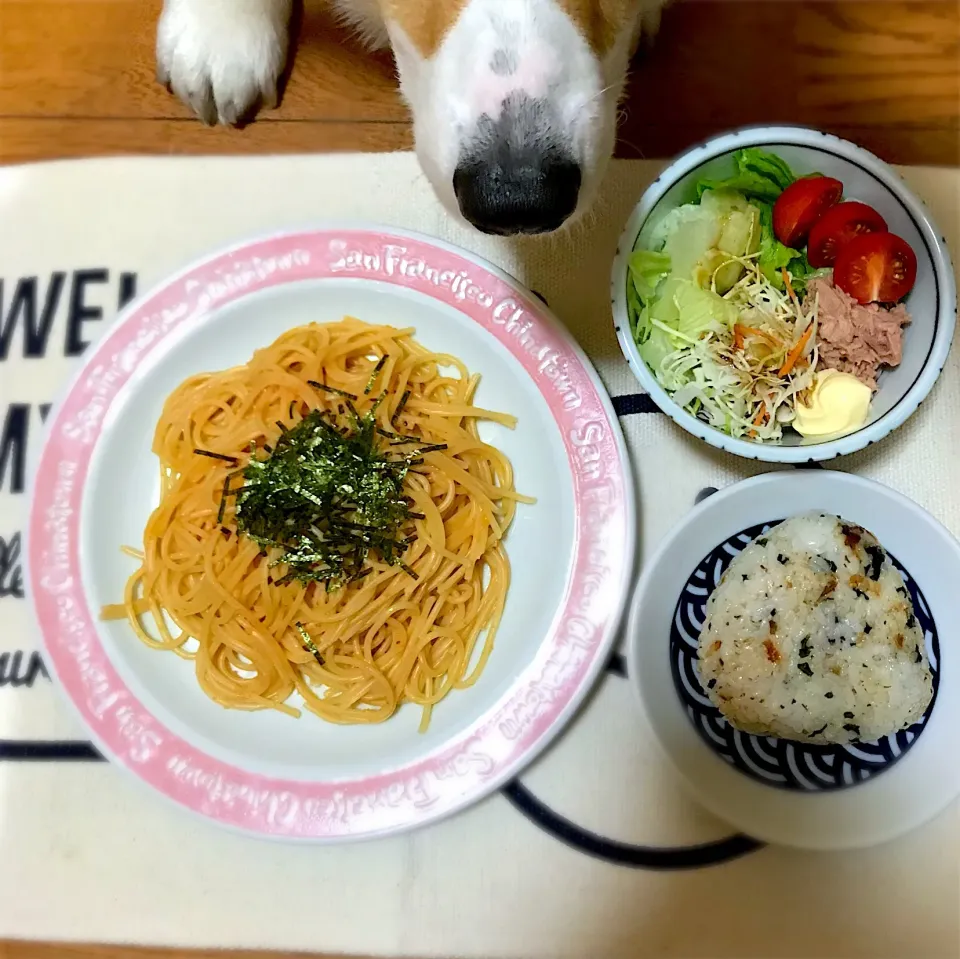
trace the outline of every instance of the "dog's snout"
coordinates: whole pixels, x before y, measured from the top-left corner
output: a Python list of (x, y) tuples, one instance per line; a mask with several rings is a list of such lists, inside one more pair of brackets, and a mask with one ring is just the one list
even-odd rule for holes
[(547, 233), (558, 229), (571, 215), (577, 207), (581, 182), (581, 170), (579, 164), (562, 156), (532, 157), (528, 155), (485, 160), (473, 159), (460, 163), (454, 173), (453, 182), (455, 194), (463, 216), (478, 229), (489, 234), (506, 235)]

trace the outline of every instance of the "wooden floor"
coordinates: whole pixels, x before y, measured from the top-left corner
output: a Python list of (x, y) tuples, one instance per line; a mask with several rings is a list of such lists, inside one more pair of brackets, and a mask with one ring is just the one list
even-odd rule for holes
[[(668, 10), (656, 48), (635, 64), (625, 104), (618, 155), (664, 158), (713, 132), (741, 124), (780, 121), (813, 125), (855, 140), (893, 163), (960, 165), (960, 10), (957, 0), (679, 0)], [(404, 149), (411, 145), (410, 123), (397, 95), (390, 56), (369, 57), (338, 30), (320, 5), (307, 2), (300, 22), (296, 56), (281, 106), (243, 130), (205, 129), (153, 81), (153, 34), (161, 0), (0, 0), (0, 163), (126, 153), (180, 154), (297, 152)], [(0, 959), (201, 959), (225, 954), (10, 944), (0, 943)], [(282, 959), (275, 954), (257, 954), (255, 959)]]
[[(786, 121), (817, 126), (854, 139), (891, 162), (960, 165), (960, 18), (957, 0), (677, 0), (667, 12), (657, 46), (634, 66), (617, 152), (624, 156), (666, 157), (706, 135), (729, 126), (757, 122)], [(307, 0), (300, 25), (296, 58), (281, 107), (241, 131), (204, 128), (153, 80), (153, 33), (161, 0), (0, 0), (0, 162), (124, 153), (248, 153), (399, 149), (411, 145), (407, 114), (396, 93), (390, 56), (369, 57), (333, 24), (322, 4)]]

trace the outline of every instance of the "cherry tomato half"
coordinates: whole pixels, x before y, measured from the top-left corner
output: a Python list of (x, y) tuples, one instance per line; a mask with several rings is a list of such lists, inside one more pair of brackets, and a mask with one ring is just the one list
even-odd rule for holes
[(800, 248), (812, 227), (824, 212), (840, 201), (843, 189), (841, 181), (828, 177), (818, 176), (800, 179), (789, 186), (779, 197), (773, 207), (773, 227), (777, 240), (789, 247)]
[(890, 233), (870, 233), (853, 238), (839, 253), (835, 262), (834, 279), (836, 286), (862, 304), (873, 302), (894, 303), (900, 300), (913, 288), (917, 273), (917, 259), (912, 249), (902, 238)]
[(820, 268), (832, 266), (840, 250), (855, 237), (870, 233), (882, 233), (888, 230), (887, 223), (877, 211), (868, 205), (857, 201), (847, 201), (833, 207), (825, 212), (810, 230), (807, 251), (808, 261), (813, 268)]

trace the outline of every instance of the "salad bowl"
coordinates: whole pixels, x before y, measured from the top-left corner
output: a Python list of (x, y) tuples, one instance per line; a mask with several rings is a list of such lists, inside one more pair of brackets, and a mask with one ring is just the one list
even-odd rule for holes
[[(618, 341), (635, 377), (662, 410), (684, 429), (713, 446), (750, 459), (784, 463), (821, 461), (852, 453), (884, 438), (904, 422), (929, 393), (946, 363), (956, 324), (957, 297), (953, 268), (943, 235), (896, 171), (868, 151), (832, 135), (798, 126), (746, 128), (717, 136), (689, 150), (670, 164), (641, 197), (622, 232), (612, 270), (611, 300)], [(806, 411), (824, 366), (817, 312), (823, 283), (841, 290), (842, 250), (836, 254), (836, 269), (821, 269), (824, 247), (814, 254), (815, 231), (806, 226), (787, 247), (792, 221), (784, 227), (778, 196), (809, 193), (817, 183), (835, 183), (834, 212), (861, 209), (865, 203), (877, 219), (876, 235), (855, 237), (875, 249), (880, 233), (916, 262), (892, 261), (883, 284), (863, 293), (872, 275), (869, 261), (859, 271), (860, 288), (847, 286), (844, 302), (857, 308), (849, 292), (871, 312), (862, 316), (888, 318), (897, 299), (910, 316), (897, 349), (899, 362), (858, 376), (829, 374), (857, 399), (843, 401), (859, 411), (836, 428), (802, 429), (795, 415)], [(783, 339), (765, 348), (781, 350), (760, 374), (726, 370), (713, 358), (744, 349), (741, 331), (756, 333), (749, 321), (757, 306), (786, 318)], [(725, 260), (709, 262), (695, 248), (712, 242), (723, 249)], [(671, 287), (677, 268), (660, 250), (674, 250), (673, 261), (685, 257), (681, 284)], [(720, 218), (712, 241), (699, 232), (714, 214)], [(687, 283), (690, 261), (696, 261), (693, 283)], [(902, 282), (890, 293), (890, 277)]]

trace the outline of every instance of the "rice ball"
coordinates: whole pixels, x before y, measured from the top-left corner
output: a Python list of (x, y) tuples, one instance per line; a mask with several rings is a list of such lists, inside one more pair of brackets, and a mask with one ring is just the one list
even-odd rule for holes
[(711, 700), (732, 725), (744, 732), (818, 744), (876, 741), (918, 721), (930, 704), (934, 688), (924, 640), (905, 582), (873, 534), (832, 514), (809, 513), (788, 519), (756, 539), (733, 560), (707, 602), (705, 621), (699, 637), (699, 675)]

